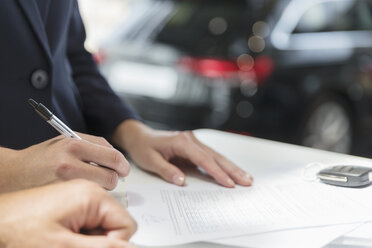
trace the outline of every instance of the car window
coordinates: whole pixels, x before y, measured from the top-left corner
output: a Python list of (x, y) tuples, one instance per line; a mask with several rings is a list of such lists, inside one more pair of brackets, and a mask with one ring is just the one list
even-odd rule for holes
[(362, 0), (364, 1), (359, 1), (359, 3), (357, 7), (357, 11), (358, 15), (357, 17), (358, 29), (361, 30), (372, 30), (372, 1), (368, 0)]
[(326, 1), (312, 5), (304, 12), (293, 33), (323, 32), (338, 31), (365, 30), (371, 30), (372, 28), (371, 9), (368, 0), (334, 0), (330, 1)]
[(229, 45), (236, 35), (241, 35), (243, 28), (245, 18), (246, 6), (246, 2), (236, 0), (232, 1), (206, 0), (192, 1), (187, 0), (185, 1), (174, 1), (174, 7), (168, 18), (156, 36), (154, 40), (158, 42), (173, 46), (192, 55), (199, 56), (218, 55), (223, 56), (225, 55)]

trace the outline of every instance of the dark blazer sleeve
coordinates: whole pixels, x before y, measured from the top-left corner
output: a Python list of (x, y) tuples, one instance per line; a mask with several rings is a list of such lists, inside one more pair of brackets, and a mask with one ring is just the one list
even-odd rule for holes
[(106, 81), (100, 73), (94, 60), (92, 55), (84, 49), (84, 44), (86, 37), (85, 29), (80, 15), (77, 2), (75, 2), (70, 24), (69, 29), (67, 49), (67, 56), (71, 66), (73, 79), (79, 91), (82, 100), (83, 114), (87, 124), (88, 132), (96, 135), (105, 136), (109, 136), (121, 122), (127, 119), (140, 119), (138, 115), (122, 100), (115, 94)]

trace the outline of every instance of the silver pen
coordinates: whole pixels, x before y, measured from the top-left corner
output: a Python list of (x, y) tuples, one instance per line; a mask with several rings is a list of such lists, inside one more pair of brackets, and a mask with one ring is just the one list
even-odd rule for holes
[(66, 137), (71, 138), (76, 138), (80, 140), (83, 139), (79, 136), (58, 118), (47, 108), (42, 104), (38, 103), (34, 100), (29, 98), (28, 102), (40, 116), (58, 131), (58, 132)]

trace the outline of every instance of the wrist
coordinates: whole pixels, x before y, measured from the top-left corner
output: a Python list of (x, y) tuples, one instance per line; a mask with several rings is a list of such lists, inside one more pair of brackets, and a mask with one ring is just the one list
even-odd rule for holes
[(1, 147), (0, 148), (0, 166), (11, 166), (17, 163), (15, 162), (17, 158), (18, 156), (19, 158), (19, 151), (7, 148)]
[(114, 144), (118, 146), (122, 149), (129, 152), (130, 148), (143, 136), (151, 132), (152, 129), (141, 122), (133, 119), (129, 119), (124, 121), (118, 125), (118, 126), (115, 130), (111, 139)]
[(22, 161), (22, 149), (20, 151), (1, 147), (0, 150), (0, 194), (14, 191), (25, 188), (22, 186), (24, 183), (24, 177), (19, 174), (24, 171), (21, 163)]

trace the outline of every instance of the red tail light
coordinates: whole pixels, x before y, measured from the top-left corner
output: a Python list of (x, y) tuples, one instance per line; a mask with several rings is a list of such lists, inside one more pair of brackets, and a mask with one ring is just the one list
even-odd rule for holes
[(234, 62), (226, 60), (222, 60), (209, 58), (202, 58), (184, 57), (180, 59), (179, 63), (183, 68), (188, 70), (198, 75), (210, 78), (226, 78), (233, 77), (239, 70), (238, 66)]
[[(237, 77), (239, 76), (242, 79), (252, 79), (258, 83), (264, 82), (272, 73), (274, 69), (274, 64), (272, 59), (268, 56), (261, 56), (254, 59), (252, 66), (249, 67), (245, 65), (239, 67), (237, 63), (229, 60), (224, 60), (213, 58), (206, 58), (184, 57), (180, 59), (179, 64), (182, 68), (187, 70), (197, 75), (198, 75), (210, 78), (223, 78), (225, 79)], [(247, 67), (250, 69), (246, 70)]]
[(260, 56), (255, 59), (255, 64), (253, 68), (253, 69), (255, 72), (257, 79), (258, 82), (263, 82), (273, 73), (274, 67), (274, 63), (272, 59), (268, 56)]

